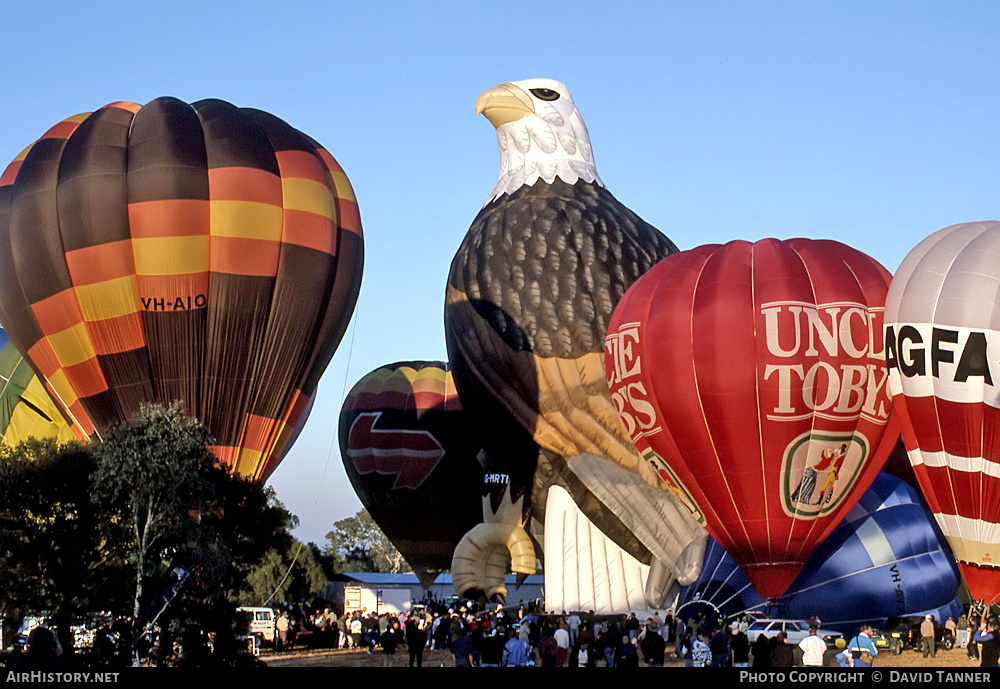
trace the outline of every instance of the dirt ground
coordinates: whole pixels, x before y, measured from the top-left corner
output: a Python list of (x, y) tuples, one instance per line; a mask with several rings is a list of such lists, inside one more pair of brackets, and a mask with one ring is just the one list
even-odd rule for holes
[[(342, 650), (296, 651), (289, 653), (263, 653), (260, 658), (269, 667), (383, 667), (384, 656), (378, 652), (370, 654), (364, 651)], [(969, 660), (966, 651), (961, 649), (954, 649), (950, 651), (940, 650), (935, 657), (924, 658), (921, 653), (909, 650), (899, 655), (881, 654), (876, 660), (875, 667), (913, 667), (964, 668), (979, 667), (979, 660)], [(425, 650), (423, 659), (425, 667), (454, 667), (454, 662), (449, 652)], [(404, 648), (392, 658), (392, 667), (409, 667), (409, 656)], [(682, 667), (684, 662), (670, 659), (665, 667)]]

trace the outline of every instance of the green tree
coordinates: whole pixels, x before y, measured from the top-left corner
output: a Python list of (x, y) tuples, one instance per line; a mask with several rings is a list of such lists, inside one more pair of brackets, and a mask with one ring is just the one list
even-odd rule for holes
[(326, 554), (332, 558), (338, 571), (369, 571), (389, 573), (399, 573), (412, 571), (399, 552), (378, 526), (367, 511), (363, 509), (354, 516), (335, 522), (333, 531), (327, 533)]
[(69, 626), (74, 613), (116, 606), (127, 596), (127, 588), (120, 586), (127, 566), (120, 538), (115, 536), (116, 517), (105, 505), (92, 500), (91, 479), (96, 467), (88, 445), (77, 442), (60, 445), (55, 440), (31, 438), (14, 447), (0, 447), (0, 599), (4, 616), (17, 618), (25, 611), (51, 611), (63, 648), (72, 653), (72, 637)]
[(329, 581), (328, 573), (324, 567), (319, 549), (313, 543), (305, 544), (291, 537), (282, 547), (271, 548), (251, 570), (247, 575), (245, 586), (235, 595), (238, 605), (255, 606), (265, 605), (273, 601), (294, 601), (312, 599)]
[(292, 539), (289, 532), (298, 522), (277, 499), (273, 490), (251, 480), (230, 474), (226, 468), (217, 466), (206, 429), (196, 420), (184, 415), (178, 403), (167, 407), (148, 404), (135, 418), (111, 431), (94, 449), (97, 467), (93, 475), (94, 493), (104, 503), (115, 505), (128, 532), (124, 541), (136, 571), (132, 602), (133, 632), (133, 663), (138, 662), (135, 651), (144, 632), (155, 623), (162, 627), (173, 618), (177, 628), (180, 618), (197, 621), (202, 630), (224, 631), (232, 621), (232, 602), (225, 600), (228, 592), (246, 588), (248, 577), (269, 550), (283, 547)]
[(155, 612), (143, 608), (144, 588), (150, 576), (171, 569), (178, 552), (200, 542), (200, 520), (212, 495), (213, 486), (209, 476), (214, 468), (215, 458), (209, 449), (210, 438), (203, 425), (183, 413), (178, 403), (168, 406), (148, 405), (133, 419), (111, 430), (94, 450), (97, 467), (93, 481), (96, 499), (118, 507), (130, 532), (130, 549), (135, 568), (132, 620), (133, 663), (138, 664), (136, 650), (147, 623), (153, 619)]

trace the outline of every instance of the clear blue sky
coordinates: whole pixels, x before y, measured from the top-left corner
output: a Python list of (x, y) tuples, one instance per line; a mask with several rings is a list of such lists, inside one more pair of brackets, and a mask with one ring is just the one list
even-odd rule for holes
[(270, 480), (280, 498), (303, 522), (296, 535), (320, 543), (335, 521), (354, 514), (361, 506), (343, 472), (335, 428), (343, 396), (361, 376), (383, 364), (410, 359), (444, 360), (443, 303), (448, 266), (461, 238), (496, 181), (498, 158), (493, 127), (472, 108), (480, 91), (509, 80), (548, 76), (567, 84), (589, 127), (599, 172), (612, 193), (684, 248), (736, 239), (808, 237), (836, 239), (872, 255), (892, 272), (915, 243), (937, 229), (960, 222), (1000, 219), (1000, 57), (997, 50), (1000, 4), (992, 1), (829, 1), (661, 0), (657, 2), (458, 2), (210, 1), (0, 0), (0, 86), (7, 102), (0, 119), (0, 168), (56, 121), (121, 99), (144, 103), (164, 94), (191, 101), (212, 97), (272, 112), (324, 144), (343, 165), (358, 195), (367, 245), (364, 279), (355, 319), (321, 384), (318, 401), (301, 439)]

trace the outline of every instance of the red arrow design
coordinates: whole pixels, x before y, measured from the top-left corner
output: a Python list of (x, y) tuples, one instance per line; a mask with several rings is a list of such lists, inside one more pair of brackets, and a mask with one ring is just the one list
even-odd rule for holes
[(382, 412), (366, 412), (358, 415), (349, 429), (347, 454), (360, 474), (377, 473), (397, 476), (392, 488), (416, 488), (424, 482), (443, 457), (446, 452), (429, 431), (397, 429), (376, 430), (374, 427)]

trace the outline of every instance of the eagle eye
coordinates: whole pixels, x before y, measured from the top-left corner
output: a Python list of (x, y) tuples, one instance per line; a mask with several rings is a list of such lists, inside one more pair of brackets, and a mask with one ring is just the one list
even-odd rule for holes
[(532, 88), (530, 90), (531, 94), (544, 101), (555, 101), (561, 96), (557, 91), (545, 88)]

